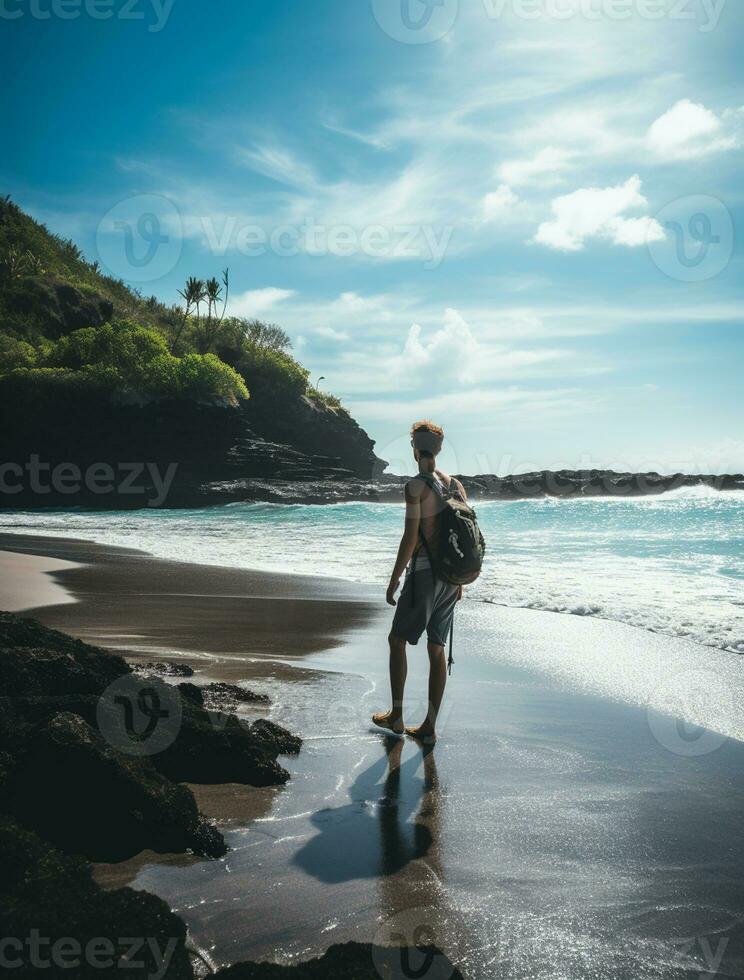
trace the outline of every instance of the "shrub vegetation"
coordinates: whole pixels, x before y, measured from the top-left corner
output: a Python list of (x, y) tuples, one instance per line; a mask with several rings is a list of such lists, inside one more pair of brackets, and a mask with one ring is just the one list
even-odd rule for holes
[[(146, 399), (161, 398), (187, 398), (201, 400), (218, 397), (233, 405), (248, 397), (246, 385), (238, 373), (213, 354), (201, 355), (191, 353), (181, 358), (171, 354), (164, 338), (151, 329), (128, 322), (116, 322), (97, 328), (83, 328), (33, 351), (28, 344), (7, 337), (0, 339), (0, 351), (3, 343), (15, 353), (14, 359), (3, 359), (2, 371), (13, 387), (24, 386), (41, 393), (89, 390)], [(27, 347), (36, 357), (28, 356)]]
[[(146, 298), (120, 280), (103, 274), (97, 262), (88, 262), (74, 242), (57, 236), (22, 211), (9, 197), (0, 198), (0, 373), (5, 391), (12, 375), (14, 389), (64, 393), (77, 388), (145, 398), (221, 398), (232, 404), (248, 396), (247, 386), (260, 399), (308, 397), (325, 406), (340, 409), (339, 399), (309, 387), (309, 373), (293, 356), (290, 338), (280, 326), (255, 319), (225, 317), (230, 286), (228, 270), (223, 270), (221, 280), (190, 277), (181, 292), (183, 307), (164, 305), (153, 296)], [(58, 307), (61, 285), (67, 308)]]

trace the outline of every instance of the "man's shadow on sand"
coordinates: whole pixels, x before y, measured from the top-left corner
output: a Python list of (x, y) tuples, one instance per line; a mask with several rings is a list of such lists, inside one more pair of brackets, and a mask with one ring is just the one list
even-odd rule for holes
[[(388, 736), (384, 741), (385, 755), (360, 774), (350, 788), (351, 803), (341, 807), (318, 811), (310, 820), (321, 832), (302, 846), (292, 862), (322, 882), (331, 883), (395, 874), (411, 862), (427, 855), (435, 842), (429, 826), (421, 821), (411, 819), (416, 813), (434, 816), (438, 809), (438, 784), (433, 748), (423, 748), (423, 773), (419, 773), (422, 761), (422, 750), (418, 749), (401, 767), (400, 761), (405, 740)], [(387, 771), (383, 786), (378, 785)]]

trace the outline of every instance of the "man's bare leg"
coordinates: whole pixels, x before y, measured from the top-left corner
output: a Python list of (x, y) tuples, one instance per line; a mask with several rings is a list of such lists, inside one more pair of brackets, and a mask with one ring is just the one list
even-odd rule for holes
[(392, 700), (392, 711), (373, 715), (373, 722), (380, 727), (388, 729), (398, 734), (403, 734), (404, 730), (403, 713), (403, 701), (407, 672), (406, 641), (391, 634), (388, 638), (390, 650), (389, 669)]
[(436, 737), (436, 723), (443, 698), (447, 679), (447, 666), (444, 646), (428, 643), (427, 648), (430, 665), (428, 691), (429, 704), (427, 718), (421, 725), (415, 728), (407, 728), (406, 732), (415, 737), (430, 741), (434, 741)]

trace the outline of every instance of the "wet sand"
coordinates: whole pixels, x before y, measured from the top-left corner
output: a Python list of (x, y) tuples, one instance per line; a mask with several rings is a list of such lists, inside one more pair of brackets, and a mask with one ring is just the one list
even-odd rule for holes
[[(371, 615), (370, 593), (337, 580), (276, 574), (160, 560), (137, 550), (110, 547), (87, 541), (0, 533), (0, 551), (5, 553), (4, 575), (0, 581), (0, 608), (23, 610), (46, 625), (94, 644), (124, 653), (131, 661), (167, 656), (189, 665), (213, 679), (231, 681), (281, 672), (281, 660), (290, 665), (309, 653), (331, 648), (353, 629), (366, 623)], [(23, 586), (20, 590), (16, 571), (28, 568)]]
[[(200, 804), (224, 825), (231, 852), (220, 862), (144, 855), (129, 863), (98, 869), (99, 879), (113, 885), (127, 881), (161, 895), (186, 921), (195, 942), (218, 964), (256, 958), (292, 962), (349, 939), (384, 942), (394, 933), (436, 940), (471, 978), (551, 980), (674, 980), (712, 974), (721, 979), (744, 976), (744, 849), (741, 845), (741, 814), (744, 809), (744, 742), (684, 723), (646, 703), (632, 703), (645, 677), (632, 673), (633, 664), (668, 664), (669, 675), (699, 671), (720, 653), (683, 641), (597, 620), (463, 603), (457, 618), (455, 670), (446, 695), (440, 741), (433, 750), (374, 731), (370, 713), (386, 706), (386, 606), (367, 602), (360, 590), (322, 581), (323, 603), (302, 593), (307, 581), (168, 563), (54, 540), (54, 556), (89, 562), (88, 569), (54, 571), (52, 576), (81, 599), (79, 605), (39, 609), (42, 619), (97, 641), (120, 633), (146, 651), (171, 649), (198, 664), (229, 667), (230, 677), (248, 679), (279, 654), (287, 675), (262, 674), (273, 698), (272, 717), (306, 738), (299, 758), (285, 760), (293, 778), (286, 786), (266, 792), (227, 786), (200, 796)], [(278, 610), (284, 602), (300, 636), (315, 622), (320, 630), (287, 660), (281, 630), (258, 630), (256, 646), (242, 650), (220, 618), (228, 607), (248, 628), (251, 602), (262, 602), (266, 591)], [(581, 674), (604, 663), (628, 671), (625, 701), (582, 683)], [(422, 716), (426, 655), (421, 646), (409, 654), (408, 721)], [(199, 624), (190, 636), (188, 604), (193, 593), (200, 598)], [(21, 547), (41, 555), (48, 544), (27, 538)]]

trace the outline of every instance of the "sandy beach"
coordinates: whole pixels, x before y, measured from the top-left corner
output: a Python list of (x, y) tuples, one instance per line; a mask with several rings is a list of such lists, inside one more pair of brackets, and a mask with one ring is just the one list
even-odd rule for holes
[[(279, 790), (213, 787), (199, 796), (200, 805), (221, 824), (231, 851), (218, 862), (148, 855), (98, 870), (98, 880), (114, 885), (127, 881), (160, 895), (186, 920), (194, 941), (216, 965), (250, 958), (294, 962), (348, 939), (368, 941), (424, 929), (470, 977), (607, 978), (612, 980), (743, 975), (744, 856), (740, 845), (740, 817), (744, 803), (744, 743), (633, 702), (635, 677), (629, 671), (626, 702), (580, 682), (598, 655), (617, 664), (667, 663), (670, 669), (703, 669), (707, 658), (730, 656), (677, 639), (597, 620), (465, 602), (458, 614), (456, 666), (447, 694), (440, 741), (433, 751), (378, 733), (368, 723), (371, 712), (385, 706), (387, 609), (374, 591), (338, 582), (158, 561), (140, 553), (57, 539), (2, 535), (5, 568), (34, 556), (73, 564), (35, 569), (39, 597), (32, 614), (46, 624), (138, 658), (181, 658), (196, 669), (196, 679), (246, 681), (272, 695), (271, 718), (304, 736), (303, 752), (286, 763), (293, 778)], [(419, 647), (410, 655), (409, 720), (421, 713), (426, 653)], [(50, 605), (49, 582), (77, 601)]]
[(324, 650), (336, 644), (345, 633), (365, 623), (371, 614), (370, 591), (340, 581), (157, 560), (140, 551), (101, 545), (86, 541), (27, 535), (0, 534), (0, 559), (9, 574), (3, 576), (1, 609), (26, 609), (45, 625), (64, 631), (88, 642), (126, 653), (131, 660), (151, 660), (162, 653), (209, 674), (210, 679), (227, 681), (260, 674), (267, 658), (276, 670), (277, 658), (290, 664), (308, 653)]

